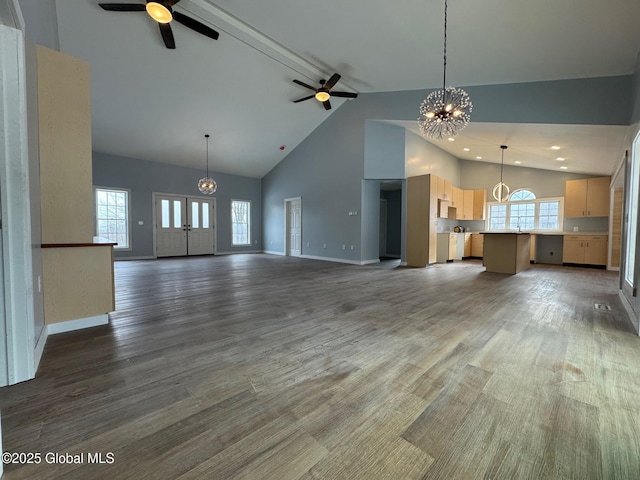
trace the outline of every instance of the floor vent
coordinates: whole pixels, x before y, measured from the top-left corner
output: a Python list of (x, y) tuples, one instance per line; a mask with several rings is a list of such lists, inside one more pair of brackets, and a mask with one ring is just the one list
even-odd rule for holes
[(609, 305), (603, 304), (595, 304), (594, 306), (596, 310), (602, 310), (611, 311), (611, 307)]

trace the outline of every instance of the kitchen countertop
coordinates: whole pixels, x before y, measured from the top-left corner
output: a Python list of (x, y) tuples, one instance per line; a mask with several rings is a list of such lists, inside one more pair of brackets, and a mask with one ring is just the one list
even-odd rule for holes
[[(538, 235), (551, 236), (564, 236), (571, 235), (575, 236), (579, 235), (592, 236), (598, 236), (596, 235), (604, 236), (608, 235), (608, 232), (586, 232), (582, 231), (576, 232), (567, 231), (563, 232), (535, 231), (524, 231), (520, 232), (507, 230), (499, 231), (480, 231), (464, 232), (462, 233), (483, 234), (499, 234), (497, 233), (506, 234), (510, 233), (517, 234), (519, 233), (524, 234)], [(443, 232), (446, 233), (456, 233), (454, 232)]]

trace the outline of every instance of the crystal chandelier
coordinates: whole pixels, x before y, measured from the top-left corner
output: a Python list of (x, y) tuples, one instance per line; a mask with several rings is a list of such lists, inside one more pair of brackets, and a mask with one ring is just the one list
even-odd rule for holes
[(201, 193), (210, 195), (217, 191), (217, 183), (213, 179), (209, 177), (208, 162), (209, 164), (209, 134), (205, 134), (206, 142), (206, 177), (200, 179), (198, 183), (198, 188)]
[(469, 123), (472, 104), (468, 95), (463, 89), (446, 86), (446, 68), (447, 58), (446, 54), (447, 38), (447, 0), (445, 0), (444, 31), (444, 69), (442, 90), (432, 92), (420, 105), (420, 111), (421, 117), (417, 119), (422, 135), (439, 140), (457, 135)]
[(504, 145), (499, 146), (502, 150), (502, 155), (500, 175), (500, 182), (494, 186), (493, 191), (493, 196), (497, 201), (501, 203), (505, 201), (509, 198), (510, 189), (503, 181), (504, 154), (504, 152), (508, 147)]

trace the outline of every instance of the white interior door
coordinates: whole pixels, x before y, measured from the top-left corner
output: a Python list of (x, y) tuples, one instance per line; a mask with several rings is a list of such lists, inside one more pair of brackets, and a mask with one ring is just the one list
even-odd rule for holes
[(288, 200), (286, 202), (287, 208), (286, 216), (287, 214), (287, 255), (292, 256), (300, 256), (301, 254), (302, 237), (301, 232), (301, 198)]
[(156, 198), (156, 254), (158, 257), (187, 255), (188, 251), (187, 246), (187, 232), (188, 224), (186, 212), (186, 197), (165, 196), (159, 195)]
[(214, 254), (214, 227), (213, 223), (214, 213), (214, 209), (213, 200), (196, 197), (187, 198), (188, 235), (187, 241), (188, 255)]

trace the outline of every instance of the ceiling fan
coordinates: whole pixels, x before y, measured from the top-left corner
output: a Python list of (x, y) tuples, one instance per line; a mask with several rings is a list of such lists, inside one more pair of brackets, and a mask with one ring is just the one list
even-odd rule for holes
[(192, 18), (179, 12), (173, 11), (172, 7), (181, 0), (162, 0), (160, 1), (148, 1), (144, 4), (116, 3), (100, 3), (99, 6), (103, 9), (108, 11), (131, 12), (145, 11), (158, 23), (165, 46), (169, 49), (175, 49), (175, 43), (170, 23), (172, 19), (199, 33), (215, 40), (219, 38), (219, 33), (211, 28)]
[(331, 110), (331, 105), (329, 100), (331, 96), (346, 98), (357, 98), (358, 93), (330, 91), (339, 80), (341, 77), (338, 73), (334, 73), (329, 79), (328, 81), (320, 80), (320, 88), (315, 88), (303, 82), (294, 79), (293, 82), (304, 87), (315, 91), (315, 94), (295, 100), (293, 103), (298, 103), (315, 97), (315, 99), (321, 102), (326, 110)]

